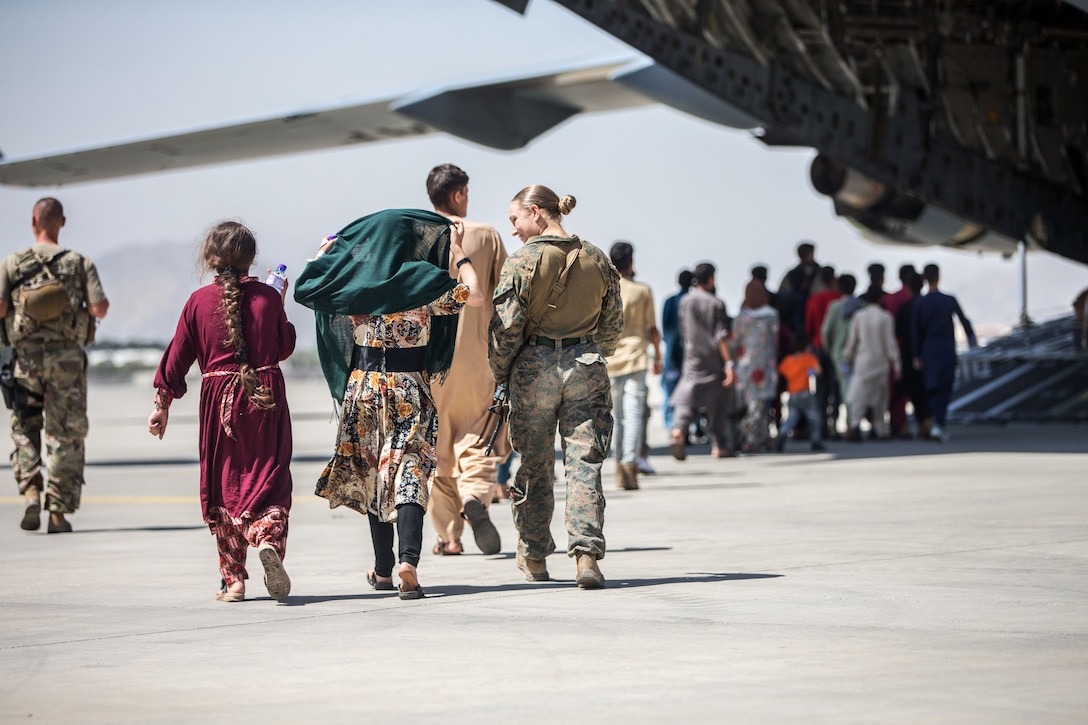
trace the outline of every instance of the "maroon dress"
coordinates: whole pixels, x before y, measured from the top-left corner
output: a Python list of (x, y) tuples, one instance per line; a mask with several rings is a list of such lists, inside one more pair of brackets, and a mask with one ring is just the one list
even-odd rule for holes
[(199, 410), (200, 490), (203, 518), (211, 527), (225, 515), (236, 524), (256, 519), (277, 508), (285, 517), (291, 506), (292, 480), (289, 466), (292, 454), (292, 433), (283, 377), (277, 364), (293, 353), (296, 337), (294, 326), (288, 321), (278, 292), (253, 277), (242, 278), (242, 317), (248, 349), (248, 359), (263, 384), (271, 389), (276, 406), (266, 411), (255, 407), (244, 393), (233, 351), (225, 345), (226, 325), (221, 305), (222, 293), (216, 282), (195, 291), (184, 306), (174, 337), (165, 350), (153, 384), (175, 398), (183, 396), (187, 389), (185, 377), (195, 360), (203, 374)]

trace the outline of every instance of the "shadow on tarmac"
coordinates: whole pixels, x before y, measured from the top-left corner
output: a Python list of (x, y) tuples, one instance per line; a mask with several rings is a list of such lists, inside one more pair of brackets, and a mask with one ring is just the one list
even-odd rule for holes
[[(928, 440), (867, 440), (857, 443), (840, 440), (825, 440), (826, 452), (811, 453), (809, 440), (790, 440), (782, 453), (742, 454), (741, 457), (778, 458), (785, 464), (811, 463), (813, 456), (822, 456), (829, 459), (844, 460), (993, 452), (1016, 453), (1065, 453), (1082, 454), (1088, 451), (1088, 426), (1073, 424), (1010, 424), (1006, 425), (970, 425), (949, 427), (950, 440), (944, 443)], [(687, 446), (688, 460), (697, 464), (710, 460), (710, 444)], [(668, 446), (657, 446), (650, 451), (652, 456), (670, 457)], [(729, 459), (722, 459), (727, 466)]]
[[(279, 606), (302, 606), (327, 602), (342, 601), (365, 601), (396, 598), (398, 594), (394, 591), (372, 592), (354, 594), (290, 596), (279, 602)], [(272, 599), (267, 596), (261, 597), (254, 597), (252, 601), (267, 600)], [(251, 601), (248, 597), (245, 601)]]
[(760, 579), (778, 578), (785, 575), (779, 574), (749, 573), (693, 573), (689, 575), (644, 579), (611, 579), (607, 581), (607, 588), (631, 588), (677, 584), (706, 583)]
[[(491, 585), (438, 585), (425, 587), (426, 593), (425, 599), (440, 599), (446, 597), (517, 592), (576, 588), (575, 579), (553, 579), (543, 582), (526, 582), (513, 584)], [(785, 575), (758, 573), (695, 573), (689, 575), (641, 579), (608, 579), (605, 589), (627, 589), (678, 584), (707, 583), (778, 578)], [(290, 596), (281, 602), (280, 606), (301, 606), (336, 601), (361, 601), (396, 598), (396, 592), (383, 592), (352, 594)], [(268, 597), (255, 597), (253, 601)]]
[[(642, 579), (608, 579), (606, 574), (606, 589), (632, 588), (678, 584), (707, 583), (753, 579), (777, 578), (785, 575), (777, 574), (745, 573), (693, 573), (689, 575)], [(453, 585), (431, 587), (427, 589), (427, 596), (452, 596), (511, 591), (568, 588), (576, 587), (575, 579), (559, 579), (553, 578), (546, 582), (541, 582), (492, 586)]]
[[(168, 532), (198, 530), (207, 530), (207, 524), (200, 525), (175, 525), (153, 526), (125, 527), (89, 529), (74, 528), (68, 535), (75, 534), (92, 534), (128, 532)], [(43, 528), (40, 532), (41, 535), (48, 535)]]
[[(708, 583), (754, 579), (778, 578), (785, 575), (777, 574), (745, 573), (694, 573), (690, 575), (643, 579), (606, 579), (606, 589), (622, 589), (679, 584)], [(520, 591), (577, 588), (576, 581), (572, 579), (559, 579), (553, 578), (545, 582), (529, 582), (514, 584), (480, 586), (472, 585), (443, 585), (426, 587), (426, 598), (436, 598), (448, 596), (459, 596), (489, 593), (499, 593)], [(323, 598), (315, 597), (319, 602)], [(308, 599), (302, 596), (298, 599)]]

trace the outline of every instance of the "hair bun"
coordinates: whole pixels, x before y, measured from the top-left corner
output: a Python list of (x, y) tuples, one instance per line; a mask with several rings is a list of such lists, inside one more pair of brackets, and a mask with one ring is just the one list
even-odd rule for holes
[(559, 201), (557, 207), (559, 212), (564, 215), (568, 215), (576, 207), (576, 198), (570, 195), (564, 195)]

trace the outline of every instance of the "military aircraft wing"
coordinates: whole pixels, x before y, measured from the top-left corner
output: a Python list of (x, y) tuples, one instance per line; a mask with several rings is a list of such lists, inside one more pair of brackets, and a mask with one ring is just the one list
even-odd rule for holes
[(389, 100), (303, 112), (226, 126), (10, 162), (0, 164), (0, 184), (26, 187), (55, 186), (232, 161), (433, 133), (435, 128), (389, 110)]
[(443, 131), (496, 149), (517, 149), (575, 114), (613, 110), (652, 103), (652, 99), (612, 80), (634, 61), (636, 70), (644, 70), (646, 63), (635, 55), (621, 58), (564, 64), (561, 68), (526, 71), (504, 78), (493, 77), (455, 86), (445, 86), (391, 98), (303, 111), (259, 120), (57, 154), (0, 163), (0, 184), (28, 187), (64, 185), (176, 169), (424, 135)]

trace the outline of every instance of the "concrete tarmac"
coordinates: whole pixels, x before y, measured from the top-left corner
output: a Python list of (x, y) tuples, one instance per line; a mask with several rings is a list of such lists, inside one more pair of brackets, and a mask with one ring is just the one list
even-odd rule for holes
[(553, 532), (561, 551), (547, 560), (553, 582), (527, 583), (513, 562), (515, 535), (506, 501), (491, 508), (504, 544), (499, 556), (481, 556), (467, 534), (464, 556), (442, 557), (429, 553), (434, 536), (428, 517), (419, 577), (428, 597), (409, 602), (369, 589), (363, 577), (373, 558), (365, 518), (311, 495), (336, 430), (328, 395), (319, 381), (288, 381), (295, 426), (295, 493), (286, 563), (294, 588), (282, 604), (267, 598), (255, 554), (245, 603), (223, 604), (212, 599), (219, 580), (215, 542), (199, 518), (196, 458), (196, 391), (176, 402), (164, 441), (146, 433), (151, 387), (92, 384), (87, 483), (72, 535), (21, 532), (22, 505), (11, 483), (0, 501), (0, 722), (219, 723), (269, 722), (530, 723), (1088, 723), (1088, 492), (1088, 427), (1069, 426), (953, 428), (951, 442), (830, 442), (826, 454), (792, 443), (783, 454), (711, 460), (704, 445), (680, 463), (669, 458), (659, 420), (652, 421), (657, 475), (642, 477), (639, 492), (616, 491), (612, 460), (606, 462), (606, 590), (578, 591), (563, 529), (561, 464)]

